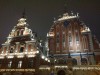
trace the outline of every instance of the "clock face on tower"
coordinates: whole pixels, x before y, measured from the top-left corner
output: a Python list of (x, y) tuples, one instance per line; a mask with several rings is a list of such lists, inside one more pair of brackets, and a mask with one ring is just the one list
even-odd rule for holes
[(65, 20), (63, 25), (65, 26), (63, 27), (67, 27), (69, 23), (70, 22), (66, 20), (66, 22)]

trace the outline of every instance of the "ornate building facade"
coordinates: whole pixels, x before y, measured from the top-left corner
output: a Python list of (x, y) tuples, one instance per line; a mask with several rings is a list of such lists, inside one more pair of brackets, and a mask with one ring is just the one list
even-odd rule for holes
[(43, 54), (40, 49), (42, 46), (40, 40), (38, 40), (37, 35), (34, 31), (33, 33), (32, 30), (28, 28), (28, 25), (26, 21), (25, 15), (23, 14), (22, 18), (19, 19), (18, 22), (17, 26), (14, 26), (14, 27), (7, 38), (7, 41), (6, 42), (2, 44), (2, 47), (0, 51), (0, 75), (29, 75), (27, 74), (32, 75), (38, 75), (39, 68), (40, 64), (46, 64), (51, 61), (49, 60), (44, 56), (44, 57), (43, 59)]
[[(92, 73), (89, 71), (87, 72), (87, 70), (88, 70), (87, 68), (88, 68), (92, 68), (88, 66), (91, 66), (100, 64), (100, 45), (97, 39), (92, 34), (90, 28), (86, 26), (86, 24), (82, 21), (80, 19), (79, 15), (74, 15), (73, 13), (69, 14), (68, 13), (64, 13), (63, 16), (55, 20), (54, 21), (54, 22), (49, 31), (47, 34), (47, 40), (49, 56), (51, 59), (51, 63), (52, 63), (57, 67), (55, 68), (54, 66), (55, 74), (55, 75), (67, 75), (67, 74), (70, 75), (71, 72), (72, 75), (99, 75), (100, 73), (100, 67), (97, 71), (99, 72), (96, 74)], [(83, 72), (81, 71), (84, 70), (86, 71), (86, 72)], [(63, 69), (62, 71), (61, 64), (62, 65)], [(88, 67), (86, 68), (85, 70), (84, 68), (86, 66)], [(64, 70), (65, 70), (65, 74), (64, 73), (63, 71)], [(65, 66), (66, 64), (66, 67), (64, 67)], [(79, 69), (78, 71), (76, 70)], [(71, 65), (71, 69), (70, 67)], [(60, 68), (61, 70), (59, 70)], [(81, 74), (83, 73), (84, 73), (84, 74)], [(74, 70), (76, 71), (73, 71)], [(88, 73), (86, 74), (85, 73)]]
[(28, 26), (29, 26), (26, 21), (25, 14), (24, 12), (23, 15), (18, 21), (18, 22), (17, 26), (14, 26), (14, 27), (8, 36), (6, 42), (2, 44), (2, 46), (0, 50), (0, 75), (100, 75), (100, 45), (97, 39), (92, 35), (91, 31), (80, 19), (78, 15), (78, 14), (74, 16), (72, 12), (70, 15), (68, 13), (64, 13), (63, 16), (54, 21), (54, 22), (49, 31), (47, 34), (47, 39), (45, 43), (45, 46), (42, 45), (42, 40), (38, 39), (37, 34), (31, 30)]

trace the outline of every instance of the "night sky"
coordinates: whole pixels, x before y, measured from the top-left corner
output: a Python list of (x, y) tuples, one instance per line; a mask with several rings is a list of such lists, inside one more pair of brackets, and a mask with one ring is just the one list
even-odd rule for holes
[(52, 25), (54, 20), (53, 21), (54, 17), (57, 18), (58, 18), (58, 16), (63, 14), (64, 12), (64, 5), (65, 3), (67, 7), (67, 11), (69, 12), (74, 11), (72, 12), (76, 13), (78, 12), (81, 19), (87, 26), (89, 26), (93, 34), (95, 34), (99, 40), (100, 42), (100, 0), (65, 0), (67, 1), (63, 0), (0, 0), (0, 44), (4, 43), (6, 40), (6, 38), (11, 31), (14, 26), (18, 23), (18, 19), (21, 18), (22, 14), (22, 13), (25, 7), (26, 12), (26, 16), (27, 20), (28, 23), (30, 28), (34, 31), (37, 32), (38, 36), (43, 39), (47, 38), (46, 37), (46, 34), (49, 30), (51, 26)]

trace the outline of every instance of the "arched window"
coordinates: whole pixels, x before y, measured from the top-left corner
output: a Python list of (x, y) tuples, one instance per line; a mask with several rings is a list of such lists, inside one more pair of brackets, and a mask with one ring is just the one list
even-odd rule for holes
[(10, 51), (10, 53), (13, 53), (13, 48), (11, 48)]
[(20, 50), (20, 52), (23, 52), (24, 51), (24, 47), (21, 47)]
[(19, 31), (17, 31), (17, 36), (19, 36)]
[(74, 57), (72, 60), (73, 65), (77, 65), (77, 61)]
[(81, 62), (82, 65), (86, 65), (87, 63), (87, 59), (86, 58), (82, 58), (81, 61)]

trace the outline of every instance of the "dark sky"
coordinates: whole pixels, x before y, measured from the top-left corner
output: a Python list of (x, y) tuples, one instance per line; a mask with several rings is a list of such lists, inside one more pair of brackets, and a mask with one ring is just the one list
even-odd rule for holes
[[(30, 26), (30, 28), (38, 33), (38, 34), (41, 38), (45, 38), (46, 37), (46, 33), (48, 32), (50, 28), (53, 23), (53, 18), (56, 17), (56, 18), (60, 15), (62, 15), (64, 11), (64, 8), (65, 0), (0, 0), (0, 44), (5, 42), (6, 40), (6, 38), (11, 31), (13, 27), (17, 24), (18, 20), (22, 15), (22, 13), (25, 7), (26, 11), (27, 21)], [(73, 11), (75, 13), (79, 12), (80, 17), (84, 22), (87, 26), (89, 26), (92, 31), (92, 33), (96, 35), (99, 40), (100, 38), (100, 0), (66, 0), (67, 8), (67, 10), (68, 12)]]

